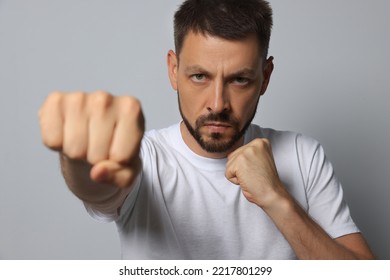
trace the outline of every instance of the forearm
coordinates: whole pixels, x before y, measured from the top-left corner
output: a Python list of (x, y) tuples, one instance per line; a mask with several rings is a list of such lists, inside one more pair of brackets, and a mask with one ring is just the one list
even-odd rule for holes
[(65, 154), (60, 154), (60, 160), (62, 172), (66, 183), (74, 195), (94, 208), (102, 212), (108, 212), (112, 209), (116, 209), (120, 207), (125, 197), (129, 191), (128, 189), (124, 189), (104, 183), (99, 183), (92, 180), (90, 176), (92, 166), (85, 161), (69, 159)]
[(291, 198), (286, 197), (277, 204), (271, 207), (266, 210), (267, 213), (284, 236), (291, 246), (299, 259), (357, 259), (357, 256), (352, 252), (332, 239), (316, 222), (311, 219), (307, 213)]
[(352, 259), (374, 259), (374, 256), (363, 236), (359, 233), (355, 233), (343, 236), (336, 239), (332, 239), (303, 209), (287, 191), (281, 183), (277, 188), (278, 192), (271, 196), (270, 203), (262, 206), (263, 210), (267, 213), (292, 247), (296, 255), (300, 259), (337, 259), (341, 260)]

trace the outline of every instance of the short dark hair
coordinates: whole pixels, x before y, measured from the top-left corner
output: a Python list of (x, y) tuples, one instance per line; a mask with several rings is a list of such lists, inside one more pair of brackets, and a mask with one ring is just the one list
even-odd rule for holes
[(229, 40), (238, 40), (243, 39), (252, 34), (256, 34), (258, 39), (259, 45), (265, 57), (267, 56), (272, 26), (273, 22), (272, 15), (272, 10), (268, 2), (263, 0), (185, 0), (174, 15), (174, 29), (175, 49), (178, 56), (181, 52), (186, 35), (191, 31), (195, 33), (207, 34), (213, 36)]

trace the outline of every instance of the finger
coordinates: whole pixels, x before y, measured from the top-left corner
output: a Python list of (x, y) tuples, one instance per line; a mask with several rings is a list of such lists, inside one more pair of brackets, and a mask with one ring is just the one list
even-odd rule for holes
[(87, 152), (88, 136), (88, 117), (86, 113), (85, 106), (86, 95), (81, 93), (68, 94), (65, 102), (64, 119), (64, 134), (63, 151), (69, 158), (74, 159), (86, 159)]
[(237, 158), (241, 153), (241, 152), (245, 146), (241, 146), (243, 147), (238, 148), (228, 155), (228, 160), (226, 164), (225, 176), (230, 182), (234, 184), (239, 185), (239, 182), (237, 177), (236, 176), (236, 169), (235, 167)]
[(46, 100), (39, 112), (40, 125), (41, 131), (41, 135), (43, 143), (49, 148), (55, 150), (61, 150), (63, 145), (63, 118), (62, 114), (63, 94), (58, 92), (56, 92), (49, 95)]
[(121, 104), (118, 107), (118, 118), (111, 145), (109, 158), (120, 163), (130, 163), (134, 159), (138, 158), (140, 146), (144, 131), (144, 121), (140, 104), (138, 101), (130, 97), (123, 97), (115, 101)]
[(236, 171), (235, 166), (233, 162), (228, 162), (225, 172), (225, 176), (230, 182), (234, 184), (239, 185), (239, 181), (237, 177), (236, 176)]
[(106, 118), (99, 116), (93, 116), (89, 122), (89, 134), (88, 145), (87, 158), (88, 162), (94, 165), (100, 161), (109, 159), (109, 153), (114, 131), (115, 123), (112, 119), (107, 116)]
[(125, 188), (131, 186), (135, 179), (140, 169), (140, 162), (139, 157), (137, 161), (133, 166), (119, 164), (121, 163), (108, 160), (99, 162), (99, 163), (93, 166), (90, 173), (91, 179), (97, 182), (110, 184), (121, 188)]
[(109, 157), (109, 152), (114, 131), (115, 123), (116, 120), (111, 107), (113, 98), (111, 95), (104, 93), (96, 93), (91, 96), (88, 103), (89, 125), (89, 136), (88, 143), (87, 160), (93, 165), (103, 160), (107, 160)]
[(248, 144), (248, 145), (252, 146), (257, 147), (265, 151), (272, 152), (272, 148), (269, 139), (265, 138), (257, 138), (253, 140)]
[(245, 146), (242, 146), (238, 148), (229, 154), (228, 153), (228, 157), (227, 155), (228, 162), (234, 161), (233, 160), (238, 157), (237, 156), (241, 154), (244, 149), (245, 149), (247, 145), (243, 145)]

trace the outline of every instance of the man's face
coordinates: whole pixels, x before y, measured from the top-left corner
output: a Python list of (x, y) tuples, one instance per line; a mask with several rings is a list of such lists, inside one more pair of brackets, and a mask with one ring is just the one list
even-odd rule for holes
[(186, 37), (179, 58), (171, 50), (168, 55), (169, 74), (172, 86), (178, 93), (179, 106), (184, 124), (181, 129), (183, 138), (187, 145), (198, 154), (210, 157), (223, 157), (242, 144), (243, 134), (254, 117), (260, 96), (265, 92), (273, 67), (271, 58), (264, 64), (256, 36), (250, 36), (243, 40), (233, 41), (190, 32)]

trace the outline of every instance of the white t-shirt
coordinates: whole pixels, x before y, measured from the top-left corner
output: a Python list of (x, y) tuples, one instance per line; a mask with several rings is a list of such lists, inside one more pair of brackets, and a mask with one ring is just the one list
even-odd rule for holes
[[(213, 159), (201, 157), (190, 150), (183, 140), (180, 131), (180, 125), (176, 124), (166, 129), (149, 131), (145, 134), (141, 149), (143, 168), (131, 192), (126, 199), (119, 213), (103, 214), (86, 206), (89, 213), (97, 219), (116, 222), (120, 238), (123, 259), (296, 259), (295, 255), (289, 244), (264, 211), (244, 197), (239, 186), (231, 183), (224, 177), (227, 159)], [(284, 185), (306, 211), (331, 237), (335, 238), (359, 231), (350, 216), (348, 207), (344, 201), (341, 185), (335, 176), (331, 164), (327, 161), (322, 148), (317, 141), (299, 134), (265, 129), (251, 124), (245, 135), (245, 144), (256, 138), (266, 138), (270, 140), (278, 173)]]

